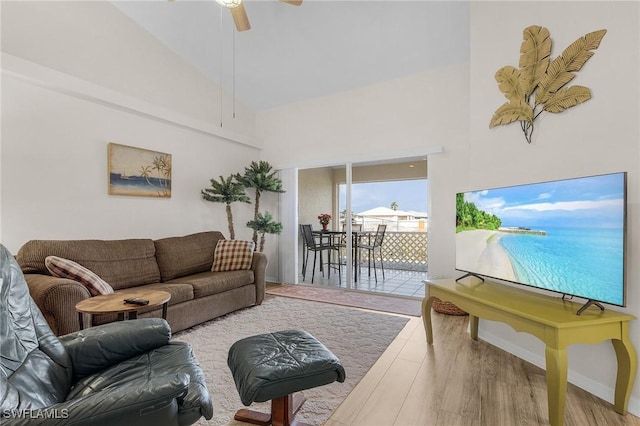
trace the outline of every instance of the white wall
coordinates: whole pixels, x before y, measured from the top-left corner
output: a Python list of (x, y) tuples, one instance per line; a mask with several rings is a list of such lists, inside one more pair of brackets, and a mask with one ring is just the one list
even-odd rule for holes
[[(0, 218), (2, 225), (0, 241), (15, 253), (28, 239), (40, 239), (165, 237), (212, 229), (228, 234), (224, 205), (201, 201), (200, 190), (209, 185), (209, 179), (243, 171), (250, 161), (259, 159), (259, 146), (254, 135), (254, 116), (232, 121), (222, 130), (219, 125), (219, 89), (111, 5), (103, 2), (2, 2), (2, 124)], [(173, 186), (171, 199), (107, 196), (107, 142), (113, 142), (170, 153), (173, 157)], [(237, 238), (250, 238), (252, 232), (243, 225), (253, 216), (253, 205), (233, 204)]]
[[(13, 252), (30, 239), (113, 238), (156, 238), (212, 229), (219, 230), (228, 235), (223, 205), (200, 200), (200, 190), (209, 185), (209, 179), (219, 174), (226, 175), (243, 170), (243, 166), (256, 154), (255, 150), (196, 132), (75, 98), (9, 78), (4, 78), (2, 98), (3, 117), (2, 136), (2, 211), (3, 227), (2, 242)], [(167, 199), (115, 196), (107, 195), (107, 142), (113, 142), (171, 153), (173, 164), (172, 197)], [(238, 238), (250, 236), (244, 225), (251, 210), (250, 206), (239, 210), (235, 204)]]
[[(280, 169), (314, 167), (324, 165), (343, 165), (347, 162), (357, 162), (395, 158), (423, 158), (430, 153), (439, 152), (445, 143), (450, 144), (445, 153), (433, 156), (451, 156), (449, 150), (455, 150), (457, 145), (467, 143), (469, 92), (468, 65), (458, 64), (444, 68), (423, 73), (305, 102), (259, 112), (257, 118), (256, 130), (263, 142), (262, 158)], [(297, 246), (295, 239), (285, 240), (280, 238), (280, 253), (269, 253), (270, 256), (294, 257)], [(294, 227), (298, 225), (285, 222), (285, 226)], [(297, 230), (291, 230), (287, 235), (294, 235)], [(434, 241), (442, 239), (435, 234)]]
[[(223, 127), (248, 136), (254, 135), (255, 114), (241, 103), (236, 103), (236, 118), (232, 120), (231, 98), (195, 68), (183, 62), (179, 56), (164, 46), (153, 36), (108, 2), (104, 1), (3, 1), (0, 5), (2, 9), (2, 51), (6, 53), (88, 81), (122, 94), (187, 115), (192, 118), (220, 125), (221, 113), (220, 97), (223, 96), (222, 117)], [(169, 2), (163, 2), (166, 7), (173, 7)], [(259, 147), (258, 142), (253, 140), (254, 144)]]
[[(455, 193), (459, 191), (624, 170), (628, 172), (628, 306), (622, 310), (640, 317), (640, 266), (635, 262), (640, 252), (640, 174), (639, 85), (640, 19), (639, 2), (473, 2), (471, 18), (471, 59), (469, 65), (458, 65), (335, 95), (259, 113), (256, 127), (264, 142), (263, 158), (288, 167), (342, 163), (368, 155), (376, 157), (442, 144), (443, 152), (428, 157), (429, 197), (429, 273), (431, 277), (457, 276), (454, 266)], [(554, 43), (552, 58), (577, 38), (597, 29), (606, 28), (608, 32), (598, 50), (572, 83), (587, 86), (592, 90), (593, 99), (564, 113), (539, 117), (533, 143), (527, 144), (517, 124), (488, 129), (492, 113), (505, 101), (494, 80), (495, 71), (508, 63), (517, 67), (523, 28), (533, 24), (544, 25), (549, 29)], [(569, 380), (608, 401), (612, 401), (616, 367), (615, 355), (609, 343), (569, 348)], [(541, 343), (531, 336), (517, 333), (507, 326), (482, 321), (480, 332), (482, 338), (539, 365), (544, 366), (544, 351)], [(640, 416), (640, 379), (636, 378), (629, 409)], [(635, 320), (631, 326), (632, 343), (640, 349), (640, 325)]]
[(442, 69), (421, 73), (402, 79), (393, 80), (329, 96), (259, 112), (257, 116), (256, 131), (263, 142), (262, 158), (279, 167), (295, 166), (300, 167), (327, 164), (345, 164), (346, 160), (356, 162), (392, 152), (400, 158), (404, 155), (412, 156), (420, 152), (425, 153), (453, 138), (466, 134), (468, 99), (468, 80), (466, 65), (454, 65)]
[[(319, 227), (317, 216), (322, 213), (328, 213), (332, 215), (334, 178), (332, 167), (318, 168), (299, 170), (298, 189), (298, 217), (301, 224), (312, 224), (315, 229)], [(335, 217), (330, 226), (335, 226), (336, 221)]]

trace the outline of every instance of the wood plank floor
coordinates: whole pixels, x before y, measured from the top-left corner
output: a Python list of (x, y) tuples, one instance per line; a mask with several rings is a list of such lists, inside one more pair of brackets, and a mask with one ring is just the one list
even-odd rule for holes
[[(468, 317), (449, 316), (433, 313), (435, 345), (427, 346), (421, 318), (413, 318), (351, 393), (326, 422), (325, 426), (419, 426), (466, 426), (471, 425), (494, 426), (548, 425), (545, 371), (485, 342), (471, 340), (467, 332)], [(608, 425), (629, 425), (640, 426), (640, 419), (630, 414), (622, 416), (614, 411), (612, 405), (569, 383), (565, 414), (565, 426)]]

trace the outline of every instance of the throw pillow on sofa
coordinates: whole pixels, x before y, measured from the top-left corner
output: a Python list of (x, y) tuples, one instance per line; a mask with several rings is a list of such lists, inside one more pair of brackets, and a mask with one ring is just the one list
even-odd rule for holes
[(242, 270), (246, 270), (251, 269), (254, 246), (253, 241), (233, 240), (219, 240), (215, 248), (213, 265), (211, 271), (216, 272)]
[(88, 289), (92, 296), (94, 296), (114, 293), (113, 288), (105, 281), (93, 272), (74, 261), (55, 256), (47, 256), (45, 259), (45, 264), (50, 273), (54, 276), (61, 278), (67, 278), (82, 283)]

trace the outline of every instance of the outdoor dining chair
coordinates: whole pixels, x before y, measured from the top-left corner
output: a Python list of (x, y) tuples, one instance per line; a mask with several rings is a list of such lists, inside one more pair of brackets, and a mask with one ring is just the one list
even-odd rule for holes
[(301, 224), (299, 225), (301, 240), (302, 238), (302, 270), (303, 278), (306, 274), (307, 261), (307, 247), (306, 240), (304, 234), (303, 227), (306, 226), (312, 226), (310, 225)]
[[(341, 275), (341, 268), (343, 264), (346, 264), (346, 253), (345, 253), (347, 245), (346, 243), (347, 233), (346, 235), (347, 227), (344, 223), (342, 227), (342, 232), (332, 236), (331, 243), (331, 249), (335, 253), (337, 261), (335, 262), (332, 261), (333, 255), (329, 259), (330, 266), (338, 270), (339, 282), (343, 281), (342, 280)], [(352, 232), (361, 232), (362, 228), (362, 224), (352, 224)]]
[(377, 248), (379, 253), (383, 279), (384, 279), (384, 268), (382, 251), (382, 247), (386, 230), (387, 225), (381, 224), (377, 227), (375, 235), (374, 234), (373, 239), (364, 244), (359, 243), (357, 247), (362, 250), (367, 250), (368, 258), (368, 275), (370, 278), (371, 266), (371, 261), (373, 256), (373, 264), (375, 281), (377, 285), (377, 276), (375, 252)]
[(306, 280), (306, 271), (308, 263), (308, 257), (310, 252), (314, 252), (314, 258), (311, 283), (313, 283), (318, 254), (320, 254), (320, 270), (324, 274), (322, 265), (323, 261), (323, 252), (327, 251), (328, 259), (330, 258), (330, 250), (332, 249), (332, 245), (330, 241), (325, 242), (323, 239), (317, 240), (313, 234), (312, 226), (309, 224), (302, 224), (300, 226), (302, 230), (304, 240), (304, 244), (306, 247), (306, 254), (303, 260), (303, 280)]

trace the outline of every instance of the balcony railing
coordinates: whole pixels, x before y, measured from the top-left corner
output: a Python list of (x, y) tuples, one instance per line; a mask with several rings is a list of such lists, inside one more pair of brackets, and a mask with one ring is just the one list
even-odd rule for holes
[[(427, 232), (393, 232), (387, 231), (383, 240), (382, 251), (383, 260), (385, 268), (426, 272), (428, 263), (427, 252)], [(363, 260), (366, 261), (365, 255)], [(378, 252), (376, 249), (376, 256)]]

